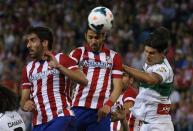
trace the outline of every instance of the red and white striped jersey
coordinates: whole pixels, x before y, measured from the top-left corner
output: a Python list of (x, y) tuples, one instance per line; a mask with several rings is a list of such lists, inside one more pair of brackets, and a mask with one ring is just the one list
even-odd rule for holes
[[(117, 101), (112, 108), (112, 111), (114, 111), (118, 108), (116, 107), (122, 105), (125, 103), (131, 101), (131, 102), (135, 102), (135, 97), (136, 99), (137, 94), (136, 90), (132, 87), (128, 87), (126, 91), (121, 95), (120, 96)], [(134, 116), (128, 111), (129, 113), (127, 115), (128, 124), (129, 128), (129, 131), (138, 131), (139, 129), (140, 124), (138, 120), (136, 120)], [(111, 122), (111, 131), (119, 131), (121, 127), (120, 121), (116, 121), (118, 122)]]
[(88, 85), (84, 87), (78, 84), (76, 87), (75, 96), (73, 100), (73, 106), (85, 107), (87, 108), (98, 109), (102, 107), (104, 103), (105, 102), (106, 102), (110, 95), (111, 82), (112, 78), (122, 78), (122, 61), (120, 55), (115, 52), (104, 47), (103, 47), (101, 52), (96, 53), (92, 52), (90, 48), (87, 46), (85, 47), (80, 47), (75, 49), (70, 53), (70, 57), (75, 60), (86, 76), (88, 80)]
[[(48, 61), (30, 61), (24, 69), (23, 67), (22, 76), (22, 89), (30, 89), (30, 98), (35, 104), (37, 109), (33, 113), (33, 122), (32, 120), (33, 125), (37, 125), (40, 124), (45, 123), (59, 116), (65, 116), (74, 115), (72, 111), (70, 109), (71, 105), (70, 94), (70, 80), (65, 76), (60, 73), (57, 69), (51, 68), (48, 65)], [(53, 53), (58, 62), (65, 67), (69, 69), (75, 70), (78, 68), (75, 61), (70, 58), (64, 54), (62, 53)]]

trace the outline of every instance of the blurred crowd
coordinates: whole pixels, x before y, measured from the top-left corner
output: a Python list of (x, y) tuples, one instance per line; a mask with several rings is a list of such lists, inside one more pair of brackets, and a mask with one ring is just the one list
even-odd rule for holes
[[(84, 33), (87, 23), (87, 17), (90, 10), (95, 7), (101, 5), (108, 7), (114, 14), (113, 30), (107, 35), (106, 46), (114, 50), (119, 52), (122, 56), (124, 63), (130, 66), (140, 69), (142, 68), (144, 62), (142, 42), (146, 39), (150, 32), (159, 26), (162, 25), (168, 28), (171, 32), (171, 36), (169, 48), (166, 53), (175, 73), (174, 84), (174, 89), (171, 96), (172, 104), (172, 108), (171, 112), (176, 131), (193, 131), (193, 12), (193, 0), (111, 0), (41, 0), (0, 0), (0, 82), (6, 85), (19, 95), (20, 95), (20, 90), (19, 86), (22, 67), (27, 63), (28, 58), (24, 35), (26, 30), (30, 26), (48, 26), (54, 31), (55, 39), (54, 49), (57, 51), (61, 51), (67, 54), (74, 48), (80, 46), (84, 43)], [(24, 119), (29, 119), (31, 116), (20, 111), (23, 115)]]

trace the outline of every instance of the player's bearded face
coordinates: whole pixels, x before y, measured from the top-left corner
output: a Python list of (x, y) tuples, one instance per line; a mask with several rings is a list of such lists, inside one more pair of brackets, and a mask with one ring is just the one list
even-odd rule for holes
[(154, 65), (152, 64), (160, 63), (161, 62), (163, 57), (162, 53), (160, 53), (155, 49), (151, 47), (147, 46), (146, 45), (144, 51), (146, 63), (149, 65)]
[(104, 35), (104, 33), (97, 33), (93, 31), (90, 29), (86, 32), (88, 33), (85, 33), (85, 36), (88, 43), (93, 52), (96, 52), (101, 50), (103, 45)]
[(40, 40), (37, 36), (36, 34), (31, 34), (27, 36), (27, 46), (29, 53), (30, 57), (34, 59), (41, 59), (43, 51), (43, 47)]

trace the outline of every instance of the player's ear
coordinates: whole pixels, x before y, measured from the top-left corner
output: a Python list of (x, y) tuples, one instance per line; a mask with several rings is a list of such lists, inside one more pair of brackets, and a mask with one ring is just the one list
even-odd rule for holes
[(104, 32), (103, 36), (103, 40), (105, 40), (107, 37), (107, 32)]
[(130, 80), (130, 84), (133, 84), (134, 83), (134, 79), (135, 78), (131, 77), (128, 79)]
[(86, 41), (87, 39), (87, 32), (85, 32), (84, 34)]
[(48, 49), (48, 40), (43, 40), (42, 44), (44, 49)]

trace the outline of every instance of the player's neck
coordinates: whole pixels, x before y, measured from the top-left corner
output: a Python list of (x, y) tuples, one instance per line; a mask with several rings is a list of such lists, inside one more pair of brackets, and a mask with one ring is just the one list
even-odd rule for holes
[(43, 61), (47, 60), (47, 57), (45, 57), (45, 53), (49, 51), (47, 47), (45, 47), (41, 48), (41, 49), (36, 56), (37, 57), (33, 59), (36, 61)]
[(159, 58), (157, 63), (159, 64), (163, 63), (165, 57), (164, 56), (160, 56), (160, 58)]

